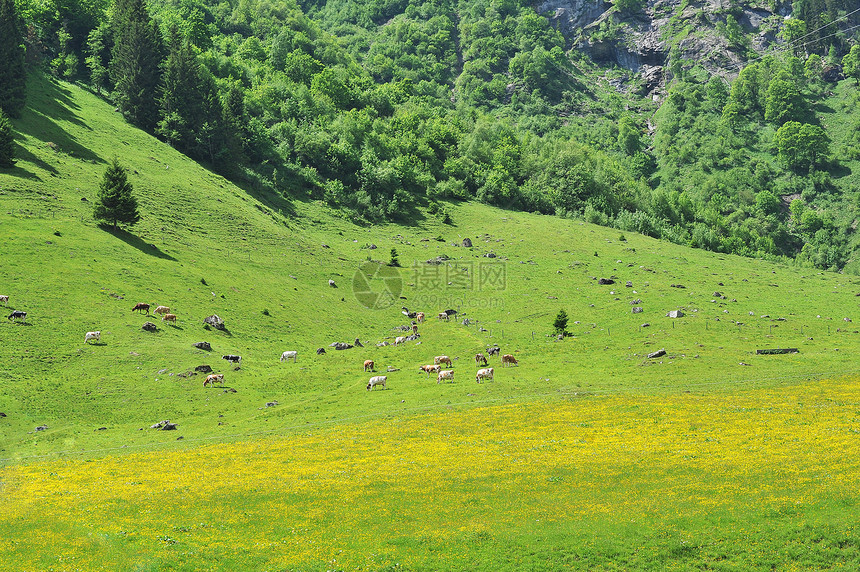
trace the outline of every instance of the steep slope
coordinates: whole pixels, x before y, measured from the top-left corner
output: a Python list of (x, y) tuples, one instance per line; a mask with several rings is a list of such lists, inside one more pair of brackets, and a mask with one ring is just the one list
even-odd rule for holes
[[(7, 460), (48, 453), (175, 444), (177, 434), (143, 429), (166, 418), (178, 424), (184, 445), (208, 439), (224, 440), (379, 415), (406, 415), (439, 407), (551, 399), (574, 392), (659, 392), (794, 383), (811, 376), (841, 374), (855, 370), (852, 357), (860, 342), (849, 321), (856, 310), (857, 280), (841, 276), (695, 250), (566, 219), (505, 211), (473, 203), (448, 204), (453, 225), (421, 210), (411, 225), (358, 226), (316, 202), (290, 203), (281, 198), (230, 184), (153, 138), (126, 125), (112, 107), (78, 87), (33, 76), (30, 107), (15, 125), (19, 134), (17, 167), (0, 173), (0, 234), (4, 244), (0, 292), (10, 296), (8, 310), (28, 311), (25, 324), (2, 319), (0, 456)], [(97, 227), (91, 217), (92, 201), (107, 160), (116, 154), (129, 169), (144, 219), (130, 231), (113, 234)], [(495, 343), (519, 359), (520, 367), (502, 368), (497, 360), (495, 383), (474, 384), (473, 356)], [(168, 305), (179, 317), (178, 325), (158, 324), (158, 333), (140, 330), (147, 318), (130, 312), (136, 302)], [(409, 324), (400, 307), (426, 312), (430, 319), (419, 327), (421, 339), (396, 347), (375, 347), (403, 333), (393, 328)], [(454, 357), (455, 383), (438, 385), (416, 371), (441, 353)], [(361, 266), (370, 259), (387, 262), (394, 247), (403, 266), (386, 282), (380, 276), (361, 284)], [(362, 362), (370, 357), (380, 371), (392, 366), (387, 391), (366, 392)], [(202, 363), (225, 375), (225, 388), (203, 388), (201, 375), (184, 376)], [(571, 337), (559, 342), (552, 333), (553, 318), (562, 307), (569, 314)], [(801, 353), (783, 356), (754, 356), (760, 347), (795, 347)], [(214, 313), (225, 319), (227, 331), (205, 330), (202, 319)], [(365, 347), (336, 352), (328, 344), (359, 338)], [(279, 363), (283, 350), (298, 350), (298, 363)], [(219, 358), (225, 353), (243, 356), (239, 370)], [(84, 343), (85, 331), (101, 330), (101, 343)], [(447, 308), (461, 312), (445, 323), (434, 317)], [(392, 295), (381, 308), (366, 293)], [(191, 346), (200, 341), (211, 342), (212, 353)], [(647, 359), (647, 354), (665, 347), (665, 358)], [(685, 317), (671, 320), (666, 313), (680, 308)], [(599, 285), (597, 279), (612, 277), (615, 284)]]

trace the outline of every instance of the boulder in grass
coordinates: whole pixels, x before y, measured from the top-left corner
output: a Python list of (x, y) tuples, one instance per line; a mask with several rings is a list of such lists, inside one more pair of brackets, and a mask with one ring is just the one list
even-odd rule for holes
[(462, 243), (463, 247), (472, 247), (472, 241), (469, 239), (471, 238), (464, 238)]
[(157, 331), (157, 325), (154, 323), (148, 321), (143, 324), (142, 328), (144, 331), (153, 332)]
[(669, 312), (668, 312), (666, 316), (672, 318), (679, 318), (684, 316), (684, 313), (680, 310), (673, 310)]
[(209, 316), (204, 319), (204, 323), (213, 327), (219, 330), (224, 330), (225, 328), (224, 322), (219, 316), (213, 314), (213, 315)]
[(213, 371), (211, 367), (212, 366), (207, 365), (203, 364), (205, 365), (199, 365), (195, 367), (195, 371), (202, 373), (210, 373)]
[(648, 358), (651, 359), (664, 356), (666, 353), (665, 349), (660, 349), (647, 355)]
[(191, 344), (195, 347), (199, 349), (207, 351), (211, 351), (212, 350), (211, 346), (209, 342), (198, 342)]

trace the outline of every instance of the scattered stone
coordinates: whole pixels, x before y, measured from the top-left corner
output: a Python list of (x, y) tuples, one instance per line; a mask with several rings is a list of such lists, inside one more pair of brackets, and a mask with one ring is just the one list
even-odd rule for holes
[(100, 427), (95, 430), (96, 431), (100, 431), (107, 430), (107, 427)]
[(713, 294), (714, 297), (721, 297), (722, 295), (719, 291), (715, 291)]
[(165, 430), (176, 430), (178, 424), (172, 423), (168, 420), (164, 420), (150, 426), (150, 429)]
[(37, 426), (35, 429), (36, 432), (39, 432), (47, 430), (49, 428), (45, 425), (41, 425), (43, 426)]
[(280, 404), (276, 401), (270, 401), (272, 402), (267, 402), (265, 405), (265, 407), (273, 407), (278, 405)]
[(376, 344), (377, 347), (384, 347), (389, 345), (390, 344), (386, 341), (383, 341)]
[(606, 278), (601, 278), (597, 281), (599, 285), (610, 285), (615, 283), (614, 280)]
[(472, 241), (469, 239), (471, 238), (464, 238), (462, 243), (463, 247), (472, 247)]
[(211, 346), (209, 342), (198, 342), (191, 344), (195, 347), (199, 349), (207, 351), (211, 351), (212, 350)]
[(739, 362), (739, 364), (737, 365), (744, 366), (749, 366), (750, 364), (743, 362)]
[(666, 353), (665, 349), (660, 349), (647, 355), (647, 358), (651, 359), (664, 356)]
[(847, 322), (851, 322), (853, 321), (849, 318), (845, 317), (844, 319), (843, 317), (843, 321)]
[(335, 288), (337, 288), (337, 286), (334, 280), (333, 279), (329, 279), (328, 283), (330, 287)]
[(682, 289), (685, 289), (686, 287), (684, 285), (680, 284), (671, 284), (670, 287)]
[(625, 286), (628, 287), (632, 287), (633, 285), (632, 281), (627, 281)]
[(639, 327), (650, 327), (650, 323), (644, 323)]
[(387, 372), (393, 372), (400, 371), (399, 368), (396, 368), (392, 366), (388, 366), (387, 368)]
[(213, 314), (204, 319), (204, 323), (213, 327), (219, 330), (225, 330), (224, 321), (218, 316)]
[(680, 310), (673, 310), (669, 312), (668, 312), (666, 316), (672, 318), (679, 318), (684, 316), (684, 313)]
[(334, 342), (336, 343), (332, 344), (335, 350), (344, 350), (353, 348), (354, 346), (351, 344), (340, 342)]
[[(799, 353), (799, 349), (795, 348), (773, 348), (769, 349), (756, 349), (756, 355), (779, 355), (784, 354)], [(811, 340), (813, 338), (807, 338)]]
[(496, 254), (492, 253), (494, 252), (489, 252), (484, 255), (484, 257), (485, 257), (493, 259), (496, 258)]
[(359, 340), (359, 338), (356, 338), (354, 342), (354, 346), (357, 347), (364, 347)]
[(636, 299), (631, 301), (631, 305), (636, 305), (641, 304), (641, 299), (637, 299), (639, 298)]
[(237, 390), (233, 388), (227, 388), (223, 390), (223, 393), (237, 393)]
[(643, 308), (638, 306), (632, 308), (632, 313), (636, 314), (641, 313), (643, 312)]
[(207, 365), (203, 364), (205, 365), (199, 365), (195, 367), (195, 371), (197, 372), (204, 373), (210, 373), (213, 371), (211, 367), (212, 366)]
[(4, 418), (7, 417), (7, 414), (3, 413), (5, 412), (0, 412), (0, 418)]
[(324, 347), (321, 347), (316, 350), (317, 355), (322, 355), (326, 354), (326, 351)]
[(148, 321), (143, 324), (142, 328), (144, 331), (153, 332), (157, 331), (157, 327), (156, 324)]

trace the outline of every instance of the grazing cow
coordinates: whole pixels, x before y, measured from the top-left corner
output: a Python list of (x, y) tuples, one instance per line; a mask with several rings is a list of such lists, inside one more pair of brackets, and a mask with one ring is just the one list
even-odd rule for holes
[(449, 367), (453, 367), (451, 359), (447, 356), (444, 355), (440, 356), (436, 356), (434, 359), (434, 364), (439, 364), (446, 363)]
[(484, 366), (488, 365), (488, 362), (486, 356), (485, 357), (483, 353), (479, 353), (475, 355), (475, 360), (476, 364), (481, 364), (482, 362)]
[(488, 379), (491, 381), (493, 380), (494, 368), (486, 368), (484, 369), (479, 369), (476, 374), (476, 382), (480, 383), (482, 379)]
[(446, 312), (442, 312), (438, 314), (438, 319), (447, 321), (449, 320), (449, 316), (448, 315)]
[(518, 365), (518, 361), (517, 360), (513, 355), (509, 354), (505, 354), (501, 357), (501, 361), (503, 365)]
[(386, 384), (387, 376), (375, 376), (371, 377), (366, 387), (367, 390), (371, 390), (375, 386), (379, 385), (383, 388), (386, 388)]
[(224, 378), (224, 374), (212, 374), (207, 376), (203, 383), (203, 386), (211, 385), (217, 382), (223, 384)]
[(8, 302), (9, 296), (7, 295), (0, 295), (0, 302), (3, 302), (5, 306), (8, 306)]
[(90, 331), (92, 332), (87, 332), (85, 335), (85, 343), (86, 343), (90, 340), (95, 340), (100, 341), (100, 331)]
[(145, 311), (148, 315), (150, 308), (150, 304), (146, 303), (137, 303), (133, 309), (131, 310), (134, 311)]
[(499, 355), (501, 349), (497, 346), (493, 347), (487, 349), (488, 356)]
[(177, 316), (176, 315), (171, 313), (167, 313), (162, 317), (162, 321), (166, 321), (171, 322), (175, 324), (177, 320)]
[(374, 367), (375, 365), (373, 360), (365, 360), (364, 363), (364, 371), (367, 372), (369, 368), (370, 371), (374, 371)]
[(441, 370), (437, 377), (437, 384), (441, 382), (442, 379), (454, 381), (454, 370)]
[(417, 324), (412, 324), (412, 329), (413, 335), (417, 335), (418, 333), (418, 328)]
[(297, 351), (284, 351), (280, 358), (281, 363), (290, 359), (293, 359), (294, 363), (297, 361)]
[(6, 318), (14, 321), (15, 319), (19, 319), (23, 322), (25, 322), (27, 314), (27, 312), (18, 310), (15, 310)]
[(418, 323), (422, 323), (424, 321), (425, 315), (423, 312), (417, 312), (416, 315), (416, 319)]
[(232, 363), (237, 364), (241, 363), (241, 356), (237, 355), (230, 354), (226, 355), (223, 355), (222, 358)]
[(400, 337), (396, 337), (394, 345), (401, 345), (399, 344), (404, 343), (407, 341), (406, 337), (402, 336), (398, 336)]
[(154, 311), (155, 314), (169, 314), (170, 312), (170, 308), (166, 306), (157, 306), (155, 310)]
[(425, 372), (429, 378), (429, 373), (436, 373), (438, 374), (441, 370), (441, 365), (435, 364), (437, 365), (421, 365), (419, 371)]

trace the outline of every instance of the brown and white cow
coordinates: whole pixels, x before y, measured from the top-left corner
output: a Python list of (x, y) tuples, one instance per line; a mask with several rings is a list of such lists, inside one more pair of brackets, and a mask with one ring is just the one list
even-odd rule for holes
[(419, 371), (425, 372), (429, 378), (429, 373), (436, 373), (438, 374), (441, 369), (441, 365), (435, 364), (437, 365), (421, 365)]
[(385, 388), (386, 384), (387, 376), (375, 376), (371, 377), (366, 387), (367, 390), (372, 390), (373, 387), (378, 386)]
[(440, 364), (445, 363), (449, 367), (453, 367), (452, 365), (452, 361), (449, 356), (444, 355), (440, 355), (442, 356), (438, 356), (434, 357), (434, 364)]
[(157, 306), (155, 310), (154, 311), (155, 314), (169, 314), (170, 312), (170, 308), (166, 306)]
[(476, 364), (481, 364), (482, 362), (484, 366), (488, 365), (488, 362), (486, 356), (485, 357), (483, 353), (479, 353), (475, 355), (475, 360)]
[(518, 365), (518, 361), (513, 355), (509, 354), (504, 354), (501, 359), (502, 364), (507, 366), (508, 365)]
[(9, 296), (7, 295), (0, 295), (0, 302), (3, 302), (5, 306), (8, 306), (8, 302)]
[(223, 384), (224, 378), (224, 374), (212, 374), (207, 376), (203, 383), (203, 386), (211, 385), (217, 382)]
[(479, 369), (476, 373), (476, 382), (480, 383), (482, 379), (488, 379), (493, 382), (494, 368), (485, 368), (483, 369)]
[(374, 371), (374, 367), (375, 365), (373, 360), (365, 360), (364, 363), (364, 371), (367, 372), (369, 368), (370, 371)]
[(171, 313), (168, 313), (163, 315), (162, 320), (163, 321), (171, 322), (175, 324), (177, 320), (177, 316), (176, 315)]
[(423, 322), (425, 318), (425, 314), (422, 312), (417, 312), (416, 315), (416, 319), (418, 323), (422, 323)]
[(438, 315), (438, 319), (441, 320), (448, 321), (449, 319), (449, 317), (447, 313), (445, 312), (440, 312)]
[(447, 380), (451, 380), (453, 383), (454, 377), (454, 370), (441, 370), (437, 377), (437, 384), (441, 382), (443, 379)]

